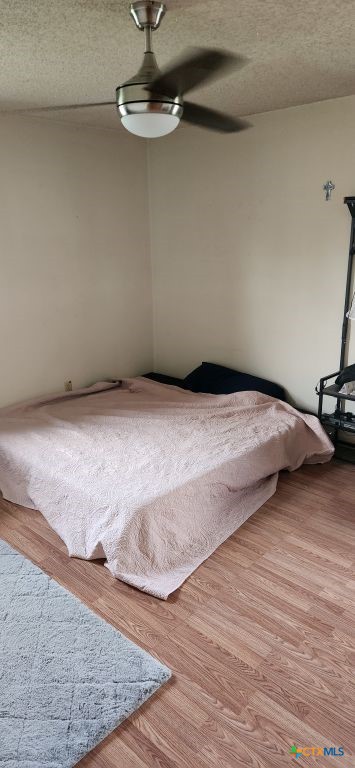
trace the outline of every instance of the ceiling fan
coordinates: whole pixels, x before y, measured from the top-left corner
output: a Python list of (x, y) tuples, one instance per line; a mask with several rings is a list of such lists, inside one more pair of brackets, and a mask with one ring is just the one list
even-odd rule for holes
[(47, 111), (95, 107), (115, 104), (123, 126), (132, 133), (147, 138), (153, 138), (165, 135), (175, 130), (181, 120), (211, 130), (229, 133), (238, 132), (251, 126), (241, 119), (226, 115), (217, 111), (185, 101), (184, 96), (191, 90), (233, 70), (241, 68), (247, 61), (242, 57), (220, 49), (196, 48), (187, 51), (184, 56), (162, 71), (158, 67), (152, 46), (152, 33), (159, 27), (166, 10), (165, 3), (154, 0), (138, 0), (130, 4), (130, 13), (138, 29), (145, 32), (145, 50), (142, 65), (135, 75), (116, 89), (116, 100), (107, 102), (90, 103), (39, 108), (25, 111)]

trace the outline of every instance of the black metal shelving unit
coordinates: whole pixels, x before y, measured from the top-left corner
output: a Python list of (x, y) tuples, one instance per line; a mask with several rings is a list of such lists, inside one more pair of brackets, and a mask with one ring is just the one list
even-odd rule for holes
[[(316, 390), (319, 397), (318, 416), (321, 422), (335, 444), (335, 455), (340, 458), (355, 463), (355, 443), (347, 441), (339, 436), (339, 432), (355, 436), (355, 413), (346, 410), (346, 402), (355, 403), (355, 393), (347, 395), (339, 392), (339, 388), (335, 382), (329, 383), (337, 377), (344, 368), (346, 362), (349, 321), (347, 316), (350, 300), (352, 284), (355, 252), (355, 197), (345, 197), (344, 202), (348, 207), (351, 217), (351, 229), (345, 298), (343, 322), (342, 328), (340, 362), (339, 371), (322, 377)], [(333, 413), (324, 412), (324, 397), (336, 398), (336, 406)]]
[[(339, 392), (339, 388), (335, 383), (327, 384), (331, 379), (335, 379), (339, 375), (340, 371), (338, 371), (320, 379), (319, 386), (316, 391), (319, 397), (318, 416), (323, 425), (330, 430), (349, 432), (355, 434), (355, 412), (346, 411), (346, 401), (355, 403), (355, 393), (347, 395)], [(333, 413), (324, 413), (324, 395), (336, 399), (336, 407)], [(333, 438), (338, 439), (338, 435), (336, 433)]]

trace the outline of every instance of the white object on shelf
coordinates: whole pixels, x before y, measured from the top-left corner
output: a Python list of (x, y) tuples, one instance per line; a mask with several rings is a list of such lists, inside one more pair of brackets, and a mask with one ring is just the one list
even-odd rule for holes
[(340, 395), (341, 394), (349, 395), (355, 392), (355, 381), (352, 381), (345, 383), (339, 391)]

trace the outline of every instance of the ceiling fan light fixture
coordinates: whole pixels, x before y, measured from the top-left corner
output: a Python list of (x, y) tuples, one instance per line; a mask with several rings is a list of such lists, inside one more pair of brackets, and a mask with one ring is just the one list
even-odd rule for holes
[(134, 134), (147, 139), (158, 138), (173, 132), (178, 126), (183, 112), (183, 108), (181, 104), (170, 102), (147, 101), (128, 102), (127, 104), (118, 104), (118, 112), (121, 118), (121, 122), (125, 129)]
[[(147, 139), (156, 138), (170, 134), (178, 127), (180, 120), (197, 126), (224, 133), (237, 133), (251, 126), (245, 121), (185, 100), (185, 94), (197, 87), (207, 83), (224, 73), (243, 66), (246, 62), (245, 58), (219, 49), (201, 48), (193, 49), (162, 71), (159, 69), (152, 46), (152, 34), (159, 26), (166, 11), (165, 3), (158, 0), (136, 0), (131, 3), (130, 13), (138, 29), (144, 32), (145, 40), (144, 57), (138, 72), (116, 88), (116, 97), (114, 101), (69, 104), (39, 108), (40, 111), (68, 110), (98, 107), (116, 104), (118, 114), (125, 129), (134, 134)], [(31, 107), (30, 112), (39, 110)]]

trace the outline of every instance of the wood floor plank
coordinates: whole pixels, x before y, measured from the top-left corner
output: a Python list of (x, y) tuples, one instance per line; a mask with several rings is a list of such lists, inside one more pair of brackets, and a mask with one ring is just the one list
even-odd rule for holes
[(315, 766), (314, 758), (291, 758), (290, 746), (344, 746), (345, 758), (331, 758), (332, 767), (351, 765), (355, 747), (355, 532), (355, 466), (334, 461), (324, 466), (306, 466), (293, 473), (281, 472), (277, 493), (209, 558), (167, 602), (159, 601), (113, 579), (101, 561), (86, 562), (69, 558), (64, 545), (39, 513), (21, 508), (0, 499), (0, 537), (19, 550), (99, 614), (172, 669), (174, 678), (81, 762), (79, 768), (282, 768), (286, 765)]

